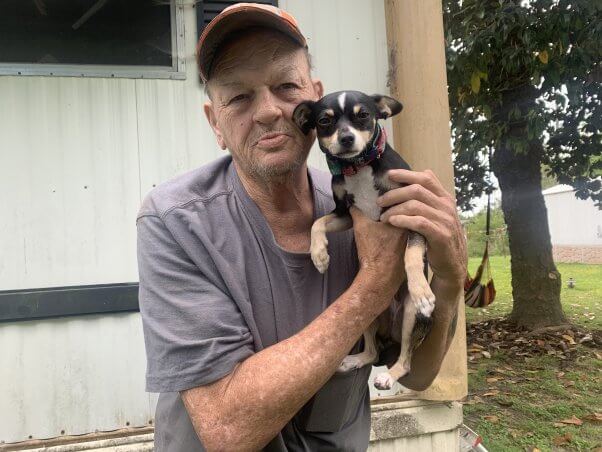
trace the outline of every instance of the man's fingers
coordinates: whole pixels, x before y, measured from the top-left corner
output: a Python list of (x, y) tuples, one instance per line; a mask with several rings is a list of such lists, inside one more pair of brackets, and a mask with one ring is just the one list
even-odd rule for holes
[(422, 202), (412, 199), (404, 203), (395, 205), (386, 210), (381, 216), (380, 221), (387, 222), (389, 218), (396, 215), (415, 216), (420, 216), (445, 227), (451, 228), (453, 224), (453, 218), (447, 213), (432, 207)]
[(448, 192), (443, 187), (438, 179), (432, 171), (428, 170), (421, 172), (402, 169), (395, 169), (388, 172), (388, 178), (392, 181), (409, 185), (418, 184), (428, 189), (438, 196), (450, 196)]
[(439, 227), (434, 223), (426, 218), (421, 216), (394, 215), (388, 218), (387, 222), (392, 225), (397, 227), (411, 230), (424, 236), (430, 246), (443, 243), (451, 239), (451, 233), (448, 229)]
[(383, 208), (403, 203), (412, 200), (418, 200), (437, 209), (441, 209), (446, 208), (440, 198), (431, 191), (418, 184), (410, 185), (390, 190), (378, 198), (377, 202), (379, 206)]

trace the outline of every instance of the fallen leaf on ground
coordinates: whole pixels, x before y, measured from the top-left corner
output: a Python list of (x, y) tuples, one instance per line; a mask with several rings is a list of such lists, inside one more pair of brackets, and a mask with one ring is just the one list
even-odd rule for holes
[(485, 351), (481, 351), (481, 353), (484, 357), (489, 359), (490, 357), (491, 359), (491, 354), (489, 352)]
[(574, 345), (575, 343), (575, 342), (572, 336), (565, 334), (564, 333), (561, 337), (566, 340), (569, 344)]
[(489, 377), (491, 378), (486, 378), (486, 382), (488, 383), (492, 383), (496, 382), (500, 380), (502, 380), (502, 378), (498, 377)]
[(572, 434), (568, 432), (563, 435), (555, 438), (553, 440), (553, 444), (557, 446), (558, 446), (570, 443), (572, 439)]
[(573, 381), (567, 381), (563, 383), (563, 386), (566, 387), (571, 387), (575, 386), (575, 382)]
[(501, 392), (498, 390), (495, 390), (482, 394), (483, 397), (488, 397), (497, 395)]
[(486, 415), (488, 416), (484, 416), (484, 419), (492, 423), (498, 423), (499, 421), (499, 417), (495, 415)]
[(583, 424), (583, 421), (573, 415), (571, 418), (560, 421), (561, 423), (566, 424), (576, 425), (579, 426)]
[(595, 413), (585, 416), (584, 415), (584, 419), (597, 423), (602, 423), (602, 413), (595, 412)]

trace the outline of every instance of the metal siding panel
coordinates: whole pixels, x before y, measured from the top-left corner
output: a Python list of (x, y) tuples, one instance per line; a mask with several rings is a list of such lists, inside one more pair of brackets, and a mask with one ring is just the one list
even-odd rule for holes
[(0, 188), (3, 209), (12, 221), (0, 224), (0, 253), (11, 258), (0, 266), (1, 289), (12, 289), (137, 281), (135, 254), (122, 252), (135, 246), (135, 216), (139, 203), (138, 173), (134, 81), (124, 80), (30, 77), (0, 77), (0, 134), (3, 138), (2, 161), (0, 168)]
[(0, 324), (0, 354), (2, 361), (0, 368), (0, 382), (10, 382), (0, 398), (0, 440), (8, 442), (27, 439), (29, 435), (39, 439), (60, 436), (62, 430), (68, 435), (125, 428), (128, 421), (131, 426), (146, 426), (153, 417), (155, 403), (144, 390), (145, 357), (141, 324), (139, 314), (118, 314), (110, 316), (92, 316), (88, 317)]
[(585, 200), (577, 199), (573, 191), (567, 192), (553, 193), (544, 195), (548, 216), (549, 225), (552, 244), (557, 245), (568, 245), (583, 246), (602, 245), (602, 237), (598, 235), (598, 228), (602, 228), (602, 210), (598, 209), (591, 199)]
[(183, 51), (186, 61), (186, 79), (181, 81), (153, 80), (136, 80), (138, 135), (140, 154), (139, 162), (140, 168), (140, 190), (143, 196), (156, 185), (179, 174), (209, 162), (225, 153), (217, 145), (213, 132), (205, 118), (203, 106), (207, 99), (204, 93), (204, 86), (200, 83), (195, 60), (196, 41), (197, 37), (195, 8), (184, 8), (184, 19), (185, 47)]

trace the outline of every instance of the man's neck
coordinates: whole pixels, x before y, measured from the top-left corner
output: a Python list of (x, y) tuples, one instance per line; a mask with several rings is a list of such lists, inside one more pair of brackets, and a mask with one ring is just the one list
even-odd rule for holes
[(302, 206), (306, 206), (309, 202), (313, 207), (313, 199), (309, 183), (307, 166), (304, 164), (296, 170), (285, 175), (273, 177), (265, 179), (248, 174), (235, 162), (235, 166), (240, 179), (245, 189), (249, 195), (262, 211), (267, 210), (274, 213), (283, 214), (294, 212), (298, 212)]
[(309, 234), (313, 220), (314, 201), (308, 177), (308, 169), (305, 163), (291, 173), (278, 177), (264, 179), (248, 174), (234, 162), (238, 174), (242, 184), (249, 195), (257, 205), (267, 221), (279, 245), (288, 250), (298, 252), (307, 250), (309, 246)]

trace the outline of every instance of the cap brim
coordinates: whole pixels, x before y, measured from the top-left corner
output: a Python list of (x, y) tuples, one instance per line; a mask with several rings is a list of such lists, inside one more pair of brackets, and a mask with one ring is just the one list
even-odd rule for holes
[(207, 81), (217, 49), (227, 36), (231, 35), (237, 31), (243, 30), (252, 27), (264, 27), (277, 30), (292, 38), (302, 46), (306, 48), (307, 44), (305, 38), (295, 26), (279, 15), (261, 7), (262, 6), (242, 6), (231, 11), (225, 11), (211, 21), (205, 28), (199, 40), (197, 48), (197, 54), (200, 74), (203, 81)]

